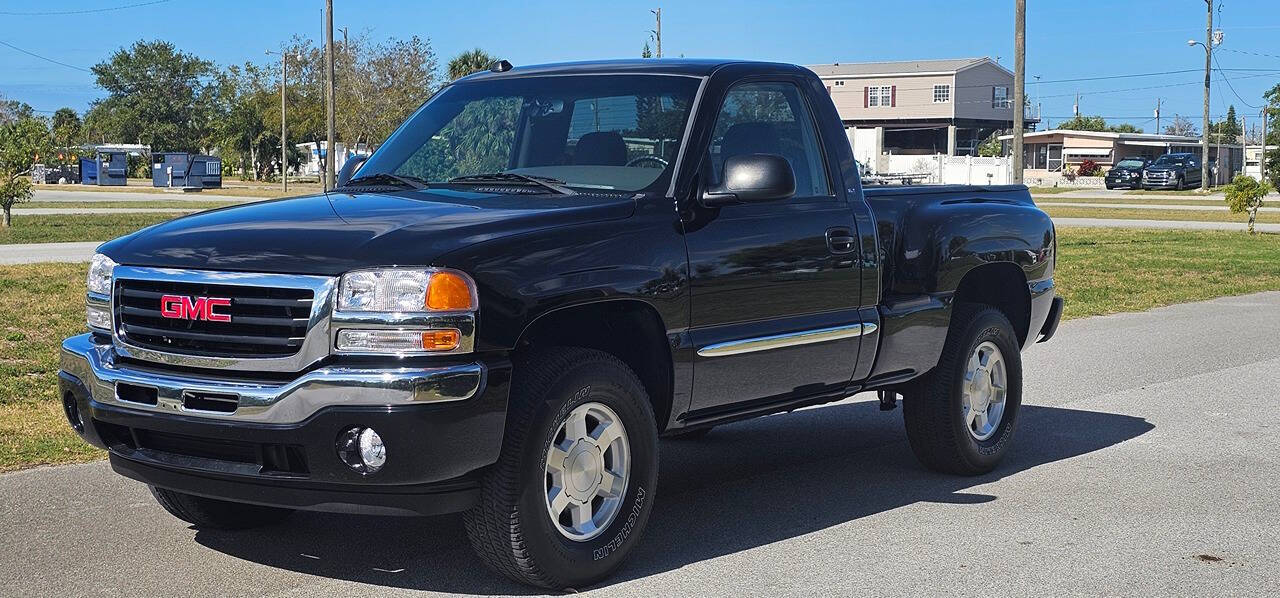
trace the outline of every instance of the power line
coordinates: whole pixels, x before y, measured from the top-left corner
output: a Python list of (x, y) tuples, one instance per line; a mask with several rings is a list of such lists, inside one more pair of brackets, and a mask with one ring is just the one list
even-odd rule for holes
[(0, 45), (3, 45), (12, 49), (31, 56), (51, 63), (70, 68), (84, 72), (93, 72), (88, 69), (58, 61), (29, 51), (18, 47), (4, 41), (0, 41)]
[(1276, 58), (1280, 59), (1280, 55), (1270, 54), (1258, 52), (1239, 50), (1232, 49), (1226, 48), (1216, 48), (1215, 51), (1226, 51), (1236, 53), (1264, 57)]
[(10, 11), (0, 11), (0, 15), (11, 16), (54, 16), (99, 13), (126, 9), (154, 5), (168, 2), (171, 0), (154, 0), (152, 1), (120, 6), (91, 9), (72, 10), (64, 11), (44, 11), (32, 12)]
[(1248, 107), (1254, 109), (1260, 109), (1262, 106), (1255, 106), (1244, 100), (1234, 88), (1229, 79), (1223, 73), (1216, 55), (1212, 57), (1216, 67), (1221, 77), (1220, 77), (1222, 81), (1226, 82), (1228, 87), (1237, 98), (1240, 101)]

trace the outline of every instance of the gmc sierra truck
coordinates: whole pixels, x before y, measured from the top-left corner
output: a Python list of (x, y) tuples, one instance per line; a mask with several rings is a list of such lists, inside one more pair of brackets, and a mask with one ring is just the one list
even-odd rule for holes
[(637, 544), (656, 503), (660, 437), (697, 438), (715, 425), (877, 391), (885, 411), (901, 402), (909, 446), (925, 467), (969, 476), (993, 470), (1010, 448), (1022, 398), (1021, 351), (1054, 335), (1063, 304), (1054, 291), (1055, 228), (1022, 186), (862, 188), (844, 128), (818, 76), (795, 65), (731, 61), (636, 60), (512, 68), (506, 61), (447, 85), (422, 106), (367, 161), (350, 160), (330, 192), (214, 210), (171, 220), (103, 244), (89, 266), (86, 333), (64, 341), (59, 387), (69, 424), (89, 443), (107, 449), (114, 471), (145, 484), (168, 512), (201, 528), (243, 528), (272, 524), (296, 509), (400, 515), (463, 512), (469, 540), (485, 564), (516, 581), (552, 588), (582, 587), (607, 577)]

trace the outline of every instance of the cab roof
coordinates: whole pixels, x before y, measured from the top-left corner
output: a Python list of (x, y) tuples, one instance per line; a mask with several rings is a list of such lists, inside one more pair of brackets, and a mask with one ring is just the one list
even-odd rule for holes
[(810, 73), (806, 68), (794, 64), (722, 59), (625, 59), (586, 61), (517, 66), (506, 72), (483, 70), (464, 77), (458, 81), (472, 81), (525, 76), (589, 74), (658, 74), (700, 77), (708, 76), (718, 69), (730, 65), (741, 65), (758, 68), (762, 73), (789, 73), (793, 74)]

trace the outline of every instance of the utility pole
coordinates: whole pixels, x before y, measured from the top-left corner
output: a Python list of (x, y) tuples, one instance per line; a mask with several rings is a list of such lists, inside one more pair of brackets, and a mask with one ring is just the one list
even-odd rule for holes
[(334, 54), (333, 29), (333, 0), (326, 0), (325, 30), (326, 44), (326, 76), (327, 84), (326, 97), (327, 141), (327, 158), (325, 162), (325, 178), (324, 189), (327, 191), (335, 187), (335, 176), (336, 150), (335, 139), (336, 135), (335, 116)]
[(654, 33), (656, 44), (656, 57), (661, 59), (663, 55), (662, 50), (661, 17), (661, 13), (662, 9), (660, 7), (650, 11), (655, 15), (656, 23), (656, 29), (651, 32)]
[(1025, 20), (1026, 0), (1015, 0), (1015, 66), (1014, 99), (1014, 125), (1012, 154), (1013, 162), (1013, 184), (1023, 184), (1024, 151), (1025, 83)]
[(1161, 110), (1162, 98), (1157, 98), (1157, 104), (1154, 113), (1155, 120), (1156, 122), (1155, 133), (1160, 134), (1161, 130), (1160, 126)]
[(1259, 171), (1260, 177), (1260, 181), (1266, 181), (1267, 155), (1267, 139), (1268, 117), (1269, 102), (1264, 104), (1262, 112), (1262, 132), (1260, 162), (1260, 167)]
[(1205, 65), (1203, 111), (1202, 152), (1202, 158), (1201, 165), (1202, 169), (1201, 190), (1207, 192), (1209, 188), (1209, 150), (1210, 104), (1211, 68), (1211, 56), (1213, 44), (1213, 0), (1205, 0), (1207, 5), (1206, 38), (1204, 43), (1205, 47)]
[(282, 49), (281, 52), (281, 163), (282, 185), (282, 192), (287, 194), (288, 190), (288, 180), (287, 141), (286, 108), (287, 58), (287, 52)]

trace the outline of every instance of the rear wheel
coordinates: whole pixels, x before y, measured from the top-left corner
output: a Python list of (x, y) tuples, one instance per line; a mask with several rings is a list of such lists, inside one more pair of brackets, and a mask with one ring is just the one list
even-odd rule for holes
[(518, 582), (555, 589), (578, 588), (600, 581), (618, 567), (642, 534), (650, 512), (657, 480), (657, 435), (650, 400), (636, 376), (625, 364), (607, 353), (583, 348), (556, 348), (539, 352), (516, 363), (502, 455), (483, 483), (480, 504), (463, 515), (469, 539), (476, 553), (493, 569)]
[(175, 517), (201, 528), (234, 530), (259, 527), (279, 522), (293, 512), (289, 509), (247, 504), (202, 497), (151, 486), (150, 490), (161, 506)]
[(909, 442), (914, 453), (925, 466), (938, 471), (963, 475), (975, 475), (988, 472), (996, 467), (1010, 446), (1021, 401), (1021, 366), (1018, 340), (1008, 319), (996, 308), (974, 304), (956, 304), (950, 328), (938, 365), (905, 394), (903, 405), (903, 415)]

